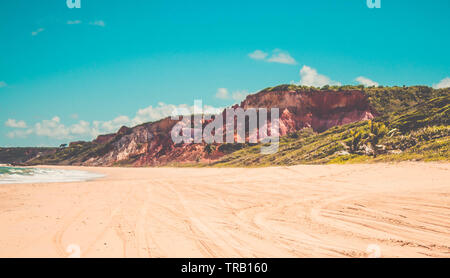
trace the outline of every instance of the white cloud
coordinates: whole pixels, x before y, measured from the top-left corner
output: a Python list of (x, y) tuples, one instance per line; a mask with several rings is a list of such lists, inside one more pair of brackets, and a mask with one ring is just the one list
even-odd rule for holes
[[(20, 130), (17, 129), (8, 133), (8, 137), (13, 138), (20, 137), (24, 138), (30, 135), (34, 135), (42, 137), (47, 137), (57, 139), (67, 139), (69, 140), (82, 137), (86, 137), (93, 138), (100, 134), (105, 133), (115, 132), (124, 124), (129, 124), (130, 120), (126, 116), (122, 116), (110, 121), (94, 121), (91, 123), (81, 120), (74, 124), (67, 126), (63, 124), (58, 116), (56, 116), (49, 120), (43, 120), (35, 124), (29, 128), (24, 127)], [(122, 117), (126, 117), (125, 122)], [(20, 128), (17, 125), (16, 128)]]
[(9, 119), (5, 122), (5, 126), (15, 128), (26, 128), (27, 126), (27, 124), (22, 120), (18, 121), (14, 119)]
[(215, 98), (223, 99), (227, 99), (229, 98), (229, 94), (227, 89), (225, 88), (218, 88), (218, 89), (215, 96), (217, 97)]
[(360, 84), (361, 84), (367, 87), (375, 86), (379, 86), (379, 83), (376, 82), (372, 80), (362, 76), (358, 77), (354, 80), (356, 81)]
[(227, 99), (231, 99), (237, 102), (239, 102), (243, 100), (248, 94), (248, 92), (246, 90), (236, 91), (230, 94), (227, 88), (219, 88), (216, 93), (216, 98), (227, 100)]
[[(160, 101), (156, 107), (151, 106), (138, 110), (134, 118), (130, 122), (129, 126), (133, 126), (147, 122), (159, 120), (168, 116), (172, 116), (174, 111), (182, 109), (183, 110), (187, 110), (189, 114), (193, 113), (195, 108), (198, 111), (202, 107), (194, 107), (194, 105), (190, 106), (184, 104), (176, 105), (170, 104), (166, 104)], [(203, 105), (203, 112), (207, 114), (216, 114), (221, 112), (224, 108), (218, 108), (211, 106), (207, 105)]]
[(7, 83), (3, 81), (0, 81), (0, 88), (8, 86), (7, 85)]
[(71, 138), (70, 134), (70, 130), (63, 124), (60, 122), (60, 118), (56, 116), (49, 120), (44, 120), (40, 122), (35, 124), (33, 132), (37, 135), (39, 136), (43, 136), (50, 137), (58, 139), (66, 139)]
[(37, 35), (45, 30), (44, 28), (41, 28), (37, 29), (38, 30), (32, 32), (31, 34), (32, 36), (36, 36)]
[(274, 63), (290, 64), (291, 65), (297, 64), (296, 60), (286, 51), (284, 51), (280, 49), (274, 49), (272, 52), (271, 56), (269, 57), (268, 58), (269, 54), (265, 52), (260, 50), (256, 50), (248, 55), (251, 59), (258, 60), (264, 60), (265, 62)]
[(248, 94), (248, 91), (244, 90), (242, 91), (236, 91), (232, 93), (232, 99), (235, 101), (239, 102), (243, 101)]
[(12, 131), (7, 134), (8, 137), (13, 138), (20, 137), (24, 138), (30, 135), (34, 134), (38, 136), (44, 137), (48, 137), (58, 139), (68, 139), (72, 138), (70, 129), (60, 122), (60, 118), (56, 116), (49, 120), (44, 120), (35, 124), (33, 127), (25, 129), (17, 130)]
[(216, 107), (208, 105), (204, 105), (203, 108), (203, 113), (206, 114), (218, 114), (222, 113), (222, 112), (224, 109), (224, 107)]
[(103, 20), (97, 20), (93, 22), (90, 22), (90, 25), (93, 25), (101, 27), (105, 27), (106, 24), (105, 23)]
[(71, 126), (69, 130), (70, 134), (80, 135), (92, 133), (92, 131), (90, 127), (90, 123), (82, 120), (77, 123)]
[(187, 105), (178, 105), (178, 106), (171, 104), (167, 104), (160, 102), (159, 102), (157, 106), (153, 107), (154, 106), (149, 106), (145, 108), (141, 109), (139, 109), (136, 113), (135, 117), (131, 120), (132, 124), (132, 125), (136, 125), (151, 121), (155, 121), (172, 115), (172, 112), (176, 109), (180, 107), (187, 107)]
[(255, 50), (255, 51), (247, 55), (252, 59), (259, 60), (264, 60), (268, 55), (269, 54), (260, 50)]
[(280, 63), (284, 64), (288, 64), (293, 65), (298, 63), (295, 60), (288, 52), (280, 50), (281, 49), (275, 49), (273, 52), (272, 56), (268, 59), (266, 60), (269, 62)]
[(11, 138), (24, 138), (31, 134), (32, 132), (31, 128), (26, 130), (15, 130), (8, 133), (7, 134), (8, 137)]
[(450, 77), (447, 77), (443, 79), (438, 83), (437, 84), (433, 84), (433, 88), (435, 89), (439, 89), (446, 88), (450, 87)]
[(324, 75), (320, 74), (317, 73), (316, 69), (314, 69), (308, 66), (304, 65), (300, 71), (300, 75), (301, 79), (299, 84), (301, 85), (308, 86), (321, 87), (327, 85), (336, 85), (340, 86), (342, 84), (339, 82), (333, 81), (328, 77)]
[(100, 131), (103, 131), (108, 133), (117, 131), (119, 128), (125, 125), (130, 125), (131, 121), (128, 116), (127, 116), (122, 115), (117, 117), (112, 120), (104, 122), (97, 121), (94, 123), (94, 127)]
[[(17, 129), (8, 133), (7, 136), (11, 138), (21, 137), (23, 138), (32, 135), (57, 139), (63, 139), (72, 140), (78, 138), (88, 138), (92, 139), (101, 134), (117, 132), (119, 128), (125, 125), (131, 127), (147, 122), (156, 121), (166, 117), (172, 116), (173, 112), (180, 108), (184, 109), (191, 115), (194, 111), (194, 106), (189, 106), (185, 104), (176, 105), (170, 104), (166, 104), (161, 102), (156, 106), (150, 106), (138, 110), (133, 118), (123, 115), (118, 116), (110, 121), (95, 121), (89, 122), (81, 120), (74, 124), (67, 126), (63, 124), (58, 116), (56, 116), (49, 120), (44, 120), (34, 124), (34, 126), (28, 128), (24, 121), (17, 121), (13, 119), (9, 120), (4, 124)], [(203, 112), (207, 114), (219, 114), (223, 109), (205, 105), (203, 105)]]
[(71, 20), (67, 21), (67, 24), (70, 25), (75, 25), (80, 24), (83, 22), (80, 20), (74, 20), (72, 21)]

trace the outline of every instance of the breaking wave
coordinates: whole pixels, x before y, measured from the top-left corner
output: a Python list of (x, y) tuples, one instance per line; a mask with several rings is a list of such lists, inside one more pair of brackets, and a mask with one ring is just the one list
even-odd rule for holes
[(59, 182), (70, 182), (85, 181), (103, 177), (105, 176), (103, 175), (84, 171), (72, 170), (48, 169), (40, 168), (4, 167), (0, 167), (0, 184), (38, 183)]

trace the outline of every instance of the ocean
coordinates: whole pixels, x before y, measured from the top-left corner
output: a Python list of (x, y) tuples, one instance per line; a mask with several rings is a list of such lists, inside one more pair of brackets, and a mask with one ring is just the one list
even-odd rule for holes
[(0, 167), (0, 184), (8, 184), (31, 183), (65, 182), (73, 182), (91, 180), (97, 178), (103, 177), (104, 175), (83, 171), (73, 170), (52, 169), (36, 168), (14, 167)]

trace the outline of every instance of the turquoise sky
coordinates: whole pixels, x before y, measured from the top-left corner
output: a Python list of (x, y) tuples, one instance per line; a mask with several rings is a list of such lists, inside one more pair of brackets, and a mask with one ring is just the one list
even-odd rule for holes
[(88, 140), (100, 133), (116, 131), (122, 124), (131, 125), (169, 115), (175, 105), (193, 106), (195, 99), (202, 99), (204, 104), (216, 107), (223, 107), (239, 101), (246, 95), (269, 86), (292, 82), (306, 85), (343, 84), (417, 85), (442, 86), (450, 83), (450, 53), (450, 0), (421, 1), (393, 0), (381, 0), (381, 9), (368, 9), (365, 0), (254, 1), (214, 0), (203, 1), (99, 0), (81, 0), (81, 9), (68, 9), (65, 0), (32, 1), (28, 0), (0, 0), (0, 146), (53, 146), (80, 139)]

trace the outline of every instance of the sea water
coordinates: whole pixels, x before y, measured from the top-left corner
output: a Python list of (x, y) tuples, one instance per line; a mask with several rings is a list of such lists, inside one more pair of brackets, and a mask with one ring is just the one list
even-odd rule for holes
[(104, 175), (83, 171), (73, 170), (52, 169), (38, 168), (16, 167), (0, 167), (0, 184), (36, 183), (61, 182), (73, 182), (91, 180), (97, 178), (104, 177)]

